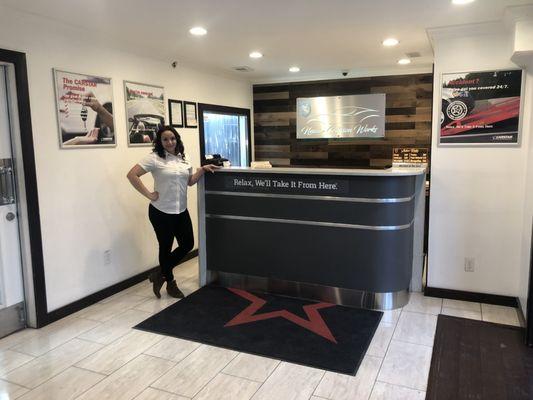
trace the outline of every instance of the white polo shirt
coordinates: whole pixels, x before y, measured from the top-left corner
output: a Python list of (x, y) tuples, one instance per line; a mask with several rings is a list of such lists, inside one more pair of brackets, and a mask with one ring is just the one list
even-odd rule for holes
[(189, 178), (192, 174), (192, 165), (180, 155), (175, 155), (165, 152), (166, 158), (161, 158), (156, 152), (152, 152), (143, 158), (138, 164), (147, 172), (151, 172), (154, 179), (154, 190), (159, 193), (159, 197), (157, 201), (151, 201), (152, 205), (162, 212), (170, 214), (178, 214), (184, 212), (187, 207), (187, 191)]

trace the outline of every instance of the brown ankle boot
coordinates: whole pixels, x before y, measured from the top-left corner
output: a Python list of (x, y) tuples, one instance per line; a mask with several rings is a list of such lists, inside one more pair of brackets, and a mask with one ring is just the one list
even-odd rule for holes
[(175, 280), (171, 281), (173, 282), (168, 282), (167, 285), (166, 289), (168, 294), (172, 297), (177, 298), (182, 298), (185, 296), (184, 295), (178, 287)]
[(161, 298), (161, 296), (160, 291), (165, 281), (165, 280), (161, 273), (160, 269), (157, 269), (149, 275), (149, 281), (153, 283), (153, 291), (155, 295), (157, 298)]

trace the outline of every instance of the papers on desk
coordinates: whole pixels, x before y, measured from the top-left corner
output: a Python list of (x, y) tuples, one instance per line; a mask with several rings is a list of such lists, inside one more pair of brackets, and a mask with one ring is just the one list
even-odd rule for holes
[(251, 168), (254, 169), (265, 169), (272, 168), (272, 166), (269, 161), (252, 161), (251, 164)]

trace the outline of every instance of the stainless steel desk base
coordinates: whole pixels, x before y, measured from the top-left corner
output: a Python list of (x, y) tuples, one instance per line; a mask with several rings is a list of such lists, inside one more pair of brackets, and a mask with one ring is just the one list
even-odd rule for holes
[(283, 295), (291, 297), (315, 300), (359, 308), (371, 309), (383, 311), (390, 310), (402, 307), (408, 303), (409, 299), (409, 292), (408, 288), (397, 292), (377, 293), (321, 285), (268, 278), (221, 272), (216, 272), (208, 270), (207, 277), (207, 282), (211, 283), (215, 283), (225, 287), (230, 287), (253, 291)]

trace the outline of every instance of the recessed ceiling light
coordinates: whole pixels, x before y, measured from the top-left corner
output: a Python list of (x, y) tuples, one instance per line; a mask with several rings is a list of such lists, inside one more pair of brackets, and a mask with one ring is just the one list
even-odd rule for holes
[(289, 71), (294, 73), (295, 72), (299, 72), (300, 70), (300, 68), (296, 66), (292, 66), (294, 67), (290, 67), (289, 70)]
[(393, 38), (387, 38), (381, 43), (385, 46), (389, 46), (388, 47), (397, 45), (400, 42), (397, 39)]
[(252, 51), (249, 55), (250, 58), (255, 58), (253, 59), (262, 58), (263, 56), (263, 54), (259, 52), (255, 51), (253, 53)]
[(471, 3), (476, 0), (452, 0), (452, 3), (456, 5), (463, 5)]
[(398, 64), (404, 65), (412, 63), (411, 62), (411, 60), (407, 58), (403, 58), (403, 59), (398, 60)]
[(189, 30), (189, 31), (192, 35), (199, 36), (201, 36), (206, 35), (207, 31), (205, 28), (201, 27), (194, 27)]

